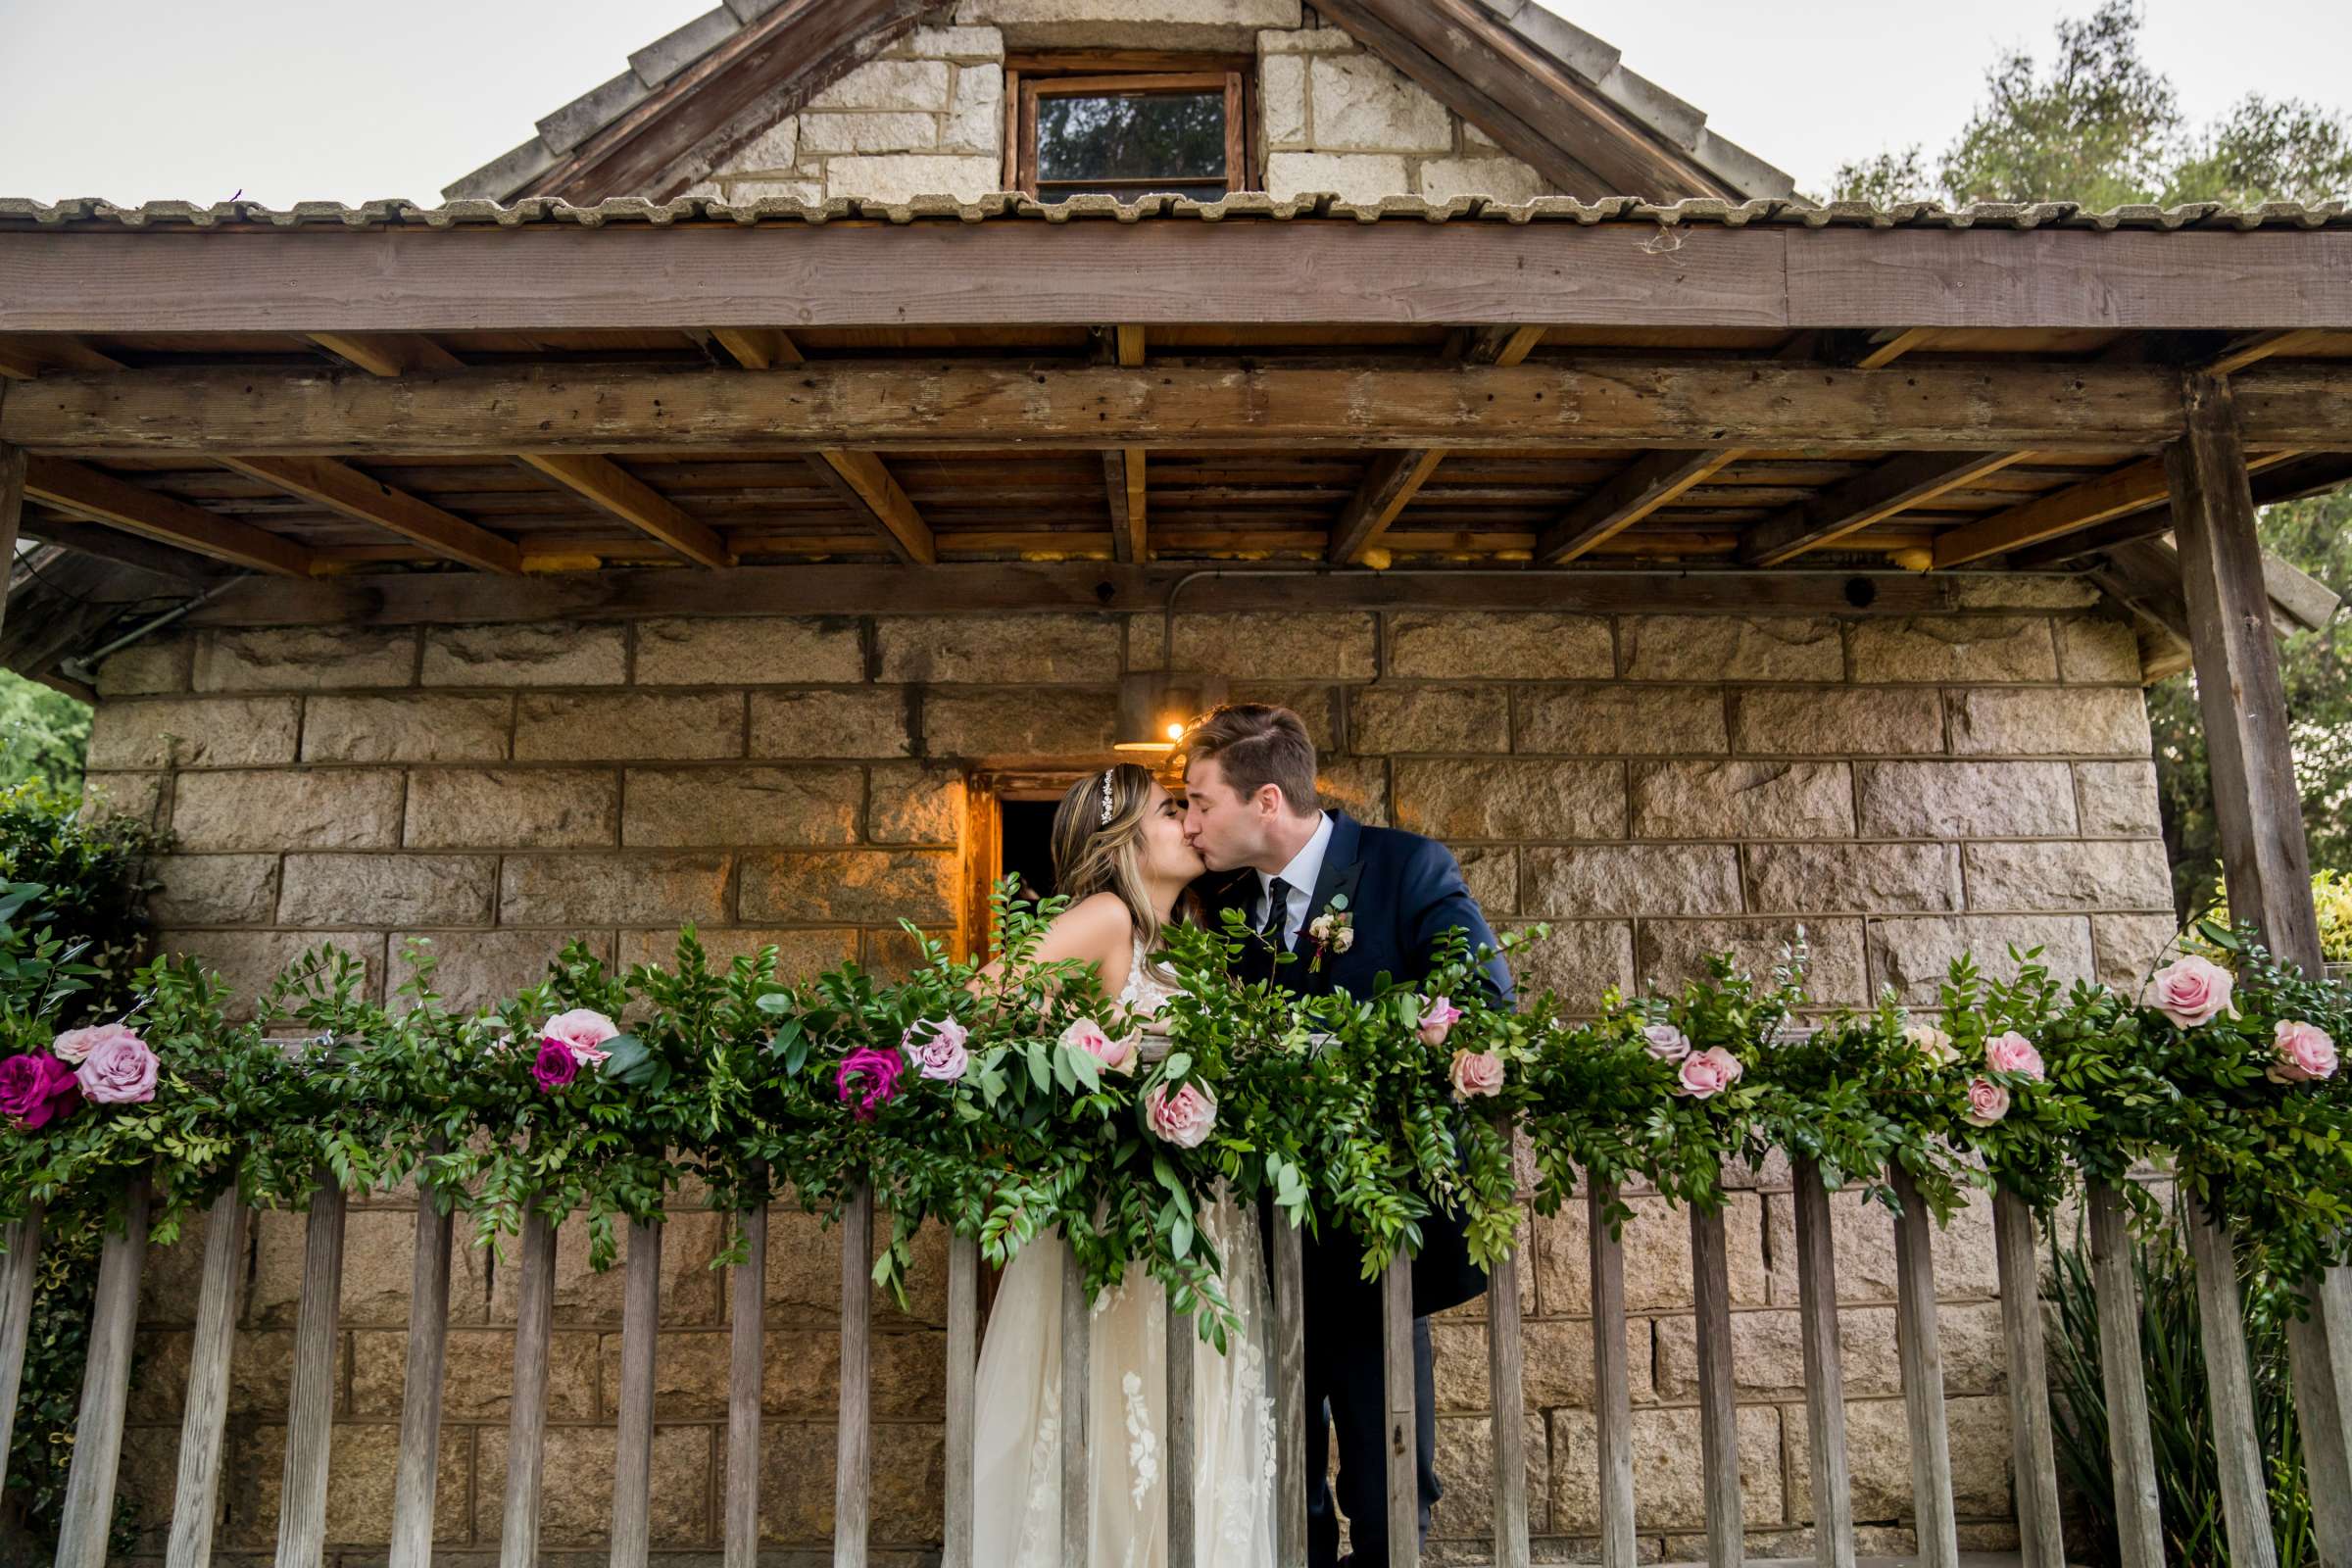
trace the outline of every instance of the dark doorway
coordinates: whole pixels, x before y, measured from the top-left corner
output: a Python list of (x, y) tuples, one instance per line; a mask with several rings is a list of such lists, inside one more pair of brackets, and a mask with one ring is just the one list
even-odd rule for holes
[(1002, 875), (1017, 875), (1020, 879), (1020, 897), (1034, 902), (1054, 894), (1051, 833), (1058, 800), (1007, 798), (1001, 799), (999, 859)]

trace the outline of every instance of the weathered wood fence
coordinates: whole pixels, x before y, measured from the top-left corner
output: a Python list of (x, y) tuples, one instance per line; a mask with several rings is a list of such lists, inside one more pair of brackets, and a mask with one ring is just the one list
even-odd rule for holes
[[(310, 1202), (294, 1347), (276, 1564), (312, 1568), (324, 1551), (338, 1301), (344, 1259), (346, 1196), (325, 1183)], [(105, 1240), (58, 1568), (100, 1568), (113, 1514), (149, 1200), (134, 1191), (124, 1231)], [(230, 1192), (210, 1212), (167, 1559), (172, 1568), (198, 1568), (210, 1559), (227, 1404), (237, 1284), (249, 1216)], [(1826, 1568), (1854, 1563), (1830, 1204), (1817, 1168), (1800, 1159), (1793, 1170), (1799, 1302), (1818, 1561)], [(2021, 1200), (2002, 1195), (1994, 1208), (2019, 1527), (2026, 1568), (2058, 1568), (2062, 1555), (2033, 1218)], [(2162, 1568), (2163, 1554), (2133, 1284), (2120, 1195), (2094, 1185), (2087, 1200), (2125, 1568)], [(1897, 1329), (1921, 1565), (1953, 1568), (1958, 1558), (1928, 1214), (1897, 1173)], [(419, 1204), (389, 1568), (426, 1568), (430, 1558), (453, 1240), (452, 1221)], [(2199, 1219), (2191, 1231), (2232, 1560), (2249, 1568), (2275, 1562), (2229, 1234)], [(1689, 1210), (1695, 1302), (1707, 1556), (1711, 1568), (1740, 1564), (1743, 1551), (1723, 1214)], [(1588, 1189), (1601, 1562), (1624, 1568), (1636, 1563), (1636, 1501), (1625, 1329), (1624, 1255), (1602, 1217), (1615, 1193)], [(522, 1232), (501, 1565), (523, 1568), (537, 1561), (557, 1231), (535, 1216)], [(614, 1568), (647, 1562), (662, 1226), (642, 1223), (628, 1232), (612, 1539)], [(843, 1225), (834, 1560), (839, 1568), (865, 1563), (870, 1503), (869, 1330), (873, 1197), (863, 1190), (848, 1200)], [(745, 1213), (749, 1257), (734, 1269), (724, 1521), (725, 1568), (752, 1568), (758, 1553), (765, 1214)], [(947, 1568), (972, 1565), (973, 1450), (980, 1261), (976, 1242), (950, 1241), (944, 1539)], [(1305, 1563), (1300, 1249), (1297, 1231), (1279, 1225), (1272, 1240), (1279, 1565)], [(1416, 1563), (1409, 1262), (1385, 1275), (1393, 1560)], [(1193, 1507), (1192, 1319), (1171, 1311), (1167, 1324), (1170, 1568), (1205, 1568)], [(9, 1231), (0, 1290), (0, 1452), (15, 1411), (41, 1224), (37, 1214)], [(1493, 1420), (1494, 1563), (1519, 1568), (1529, 1563), (1527, 1474), (1520, 1420)], [(2345, 1381), (2346, 1270), (2323, 1284), (2324, 1311), (2298, 1345), (2298, 1397), (2332, 1401)], [(1522, 1409), (1518, 1259), (1495, 1268), (1488, 1300), (1493, 1411)], [(1084, 1568), (1090, 1468), (1084, 1396), (1063, 1394), (1064, 1564)], [(1088, 1314), (1075, 1269), (1064, 1269), (1062, 1370), (1065, 1392), (1085, 1387)], [(2306, 1442), (2326, 1443), (2328, 1420), (2305, 1420)]]

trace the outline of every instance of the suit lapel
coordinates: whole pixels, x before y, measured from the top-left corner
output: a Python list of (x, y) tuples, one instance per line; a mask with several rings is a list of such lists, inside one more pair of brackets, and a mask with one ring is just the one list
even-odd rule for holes
[[(1307, 925), (1327, 911), (1335, 899), (1347, 899), (1346, 910), (1353, 917), (1356, 891), (1362, 872), (1360, 858), (1361, 825), (1344, 811), (1332, 810), (1333, 829), (1307, 908)], [(1299, 956), (1298, 977), (1301, 990), (1329, 990), (1340, 954), (1328, 955), (1316, 973), (1307, 975), (1303, 966), (1313, 958), (1314, 943), (1303, 925), (1293, 947)]]

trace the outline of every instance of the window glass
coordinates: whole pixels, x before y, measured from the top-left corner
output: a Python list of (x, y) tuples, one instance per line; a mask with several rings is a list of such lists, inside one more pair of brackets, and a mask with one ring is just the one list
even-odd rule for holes
[(1091, 190), (1114, 193), (1169, 192), (1212, 200), (1227, 193), (1225, 93), (1205, 91), (1087, 95), (1040, 94), (1036, 106), (1036, 174), (1041, 196), (1048, 199)]

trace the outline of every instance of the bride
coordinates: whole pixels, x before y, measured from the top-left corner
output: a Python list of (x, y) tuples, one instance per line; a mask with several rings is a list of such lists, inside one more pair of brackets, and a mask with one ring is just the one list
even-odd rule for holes
[[(1074, 784), (1055, 813), (1052, 844), (1058, 890), (1074, 901), (1046, 931), (1034, 958), (1090, 960), (1134, 1026), (1146, 1028), (1176, 988), (1157, 953), (1159, 933), (1189, 910), (1188, 887), (1205, 867), (1183, 834), (1183, 807), (1141, 765), (1119, 764)], [(1059, 1568), (1061, 1551), (1060, 1298), (1068, 1251), (1055, 1235), (1024, 1246), (1004, 1271), (978, 1358), (973, 1561), (994, 1568)], [(1224, 1290), (1240, 1323), (1224, 1354), (1196, 1340), (1195, 1509), (1200, 1562), (1253, 1568), (1273, 1563), (1274, 1422), (1268, 1382), (1270, 1306), (1255, 1213), (1239, 1207), (1220, 1191), (1200, 1225), (1224, 1265)], [(1092, 1461), (1089, 1561), (1096, 1568), (1165, 1568), (1169, 1479), (1165, 1474), (1165, 1289), (1141, 1268), (1133, 1268), (1092, 1306), (1086, 1430)]]

